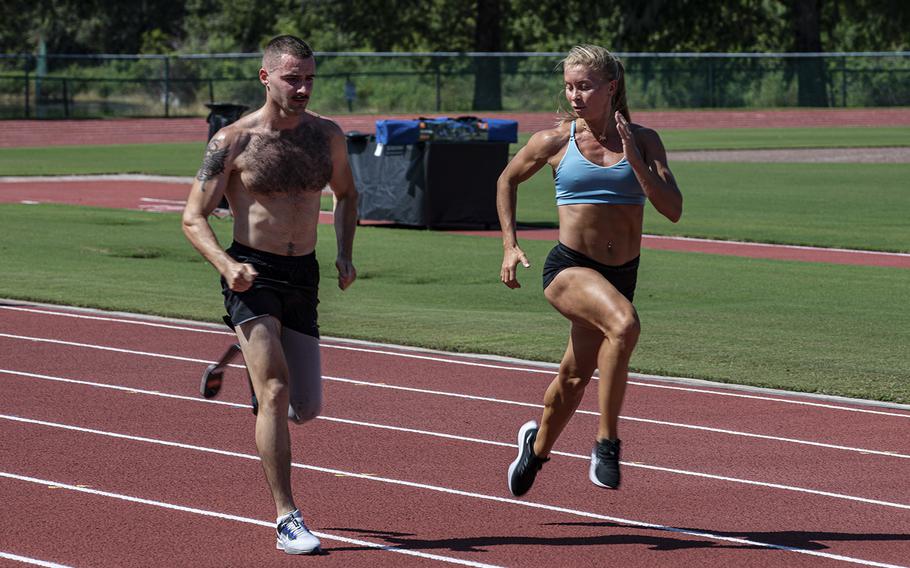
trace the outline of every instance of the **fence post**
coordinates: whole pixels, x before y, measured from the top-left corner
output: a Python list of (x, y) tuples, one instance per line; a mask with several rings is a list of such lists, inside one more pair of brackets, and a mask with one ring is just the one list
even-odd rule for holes
[(841, 87), (842, 93), (842, 106), (845, 107), (847, 106), (847, 75), (846, 60), (846, 56), (841, 57), (841, 67), (842, 83)]
[(214, 103), (214, 92), (213, 79), (210, 77), (208, 81), (209, 85), (209, 87), (210, 103)]
[(708, 61), (708, 74), (709, 92), (709, 96), (710, 106), (713, 108), (717, 106), (716, 102), (715, 89), (715, 76), (714, 63), (713, 59), (709, 58)]
[(164, 60), (164, 116), (169, 118), (170, 81), (170, 65), (169, 63), (170, 57), (165, 55)]
[(69, 118), (70, 114), (68, 80), (67, 78), (63, 78), (63, 94), (64, 114), (65, 118)]
[[(30, 95), (31, 97), (30, 88), (30, 74), (27, 66), (25, 72), (25, 117), (26, 119), (30, 118)], [(28, 59), (25, 60), (28, 61)]]
[(435, 81), (436, 97), (436, 112), (441, 112), (441, 77), (438, 60), (434, 60)]

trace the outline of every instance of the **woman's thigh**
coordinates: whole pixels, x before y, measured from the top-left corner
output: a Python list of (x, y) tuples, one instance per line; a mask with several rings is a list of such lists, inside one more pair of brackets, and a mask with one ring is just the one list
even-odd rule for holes
[(545, 290), (545, 296), (552, 305), (575, 325), (599, 331), (603, 335), (623, 332), (637, 317), (634, 306), (602, 275), (594, 270), (581, 267), (571, 267), (561, 271)]

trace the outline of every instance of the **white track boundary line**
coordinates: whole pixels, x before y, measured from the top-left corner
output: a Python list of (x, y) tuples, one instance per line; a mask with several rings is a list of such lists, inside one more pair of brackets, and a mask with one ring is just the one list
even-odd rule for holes
[[(757, 400), (796, 405), (867, 414), (905, 418), (910, 419), (910, 414), (849, 407), (831, 404), (813, 402), (739, 393), (715, 391), (691, 387), (684, 387), (661, 384), (629, 381), (629, 384), (650, 388), (685, 391), (686, 392)], [(785, 397), (785, 392), (780, 394)], [(660, 376), (655, 379), (660, 380)]]
[(173, 205), (184, 206), (186, 205), (186, 200), (176, 200), (159, 198), (141, 197), (140, 201), (144, 202), (153, 203), (157, 203)]
[(201, 333), (220, 335), (231, 337), (236, 337), (236, 335), (230, 332), (213, 329), (206, 329), (199, 327), (192, 327), (185, 325), (181, 325), (158, 323), (154, 321), (140, 320), (135, 320), (105, 316), (96, 316), (77, 313), (71, 313), (20, 307), (18, 306), (0, 306), (0, 309), (48, 315), (114, 323), (120, 323), (143, 326)]
[(1, 551), (0, 552), (0, 558), (15, 561), (22, 563), (49, 568), (71, 568), (70, 566), (52, 562), (35, 559)]
[[(143, 505), (149, 505), (170, 510), (188, 513), (259, 526), (268, 527), (274, 530), (275, 523), (251, 518), (164, 502), (78, 486), (60, 482), (0, 471), (0, 477), (20, 481), (43, 485), (103, 497), (111, 498)], [(502, 568), (498, 566), (428, 553), (421, 552), (322, 532), (310, 531), (321, 539), (357, 545), (412, 556), (454, 564), (479, 568)]]
[[(745, 479), (633, 462), (622, 461), (624, 466), (687, 476), (802, 493), (902, 509), (910, 510), (910, 504), (899, 503), (800, 487)], [(9, 374), (31, 378), (104, 389), (114, 390), (206, 404), (214, 404), (249, 410), (250, 405), (161, 392), (53, 376), (0, 369), (0, 374)], [(416, 429), (320, 415), (317, 419), (332, 422), (356, 426), (414, 434), (452, 440), (514, 449), (514, 443), (501, 442), (479, 438), (469, 437), (446, 433)], [(591, 460), (589, 455), (553, 451), (552, 454), (587, 461)]]
[(80, 182), (113, 181), (134, 181), (147, 182), (170, 183), (190, 186), (194, 181), (195, 177), (173, 176), (142, 174), (89, 174), (83, 175), (37, 176), (0, 176), (0, 183), (21, 183), (36, 182), (40, 183), (53, 182)]
[[(908, 568), (904, 566), (889, 564), (788, 546), (778, 545), (708, 532), (675, 527), (540, 503), (460, 490), (439, 486), (346, 471), (337, 469), (292, 462), (292, 467), (330, 474), (413, 488), (543, 510), (622, 524), (632, 527), (657, 530), (723, 542), (790, 552), (870, 566), (885, 568)], [(6, 415), (0, 415), (3, 418), (22, 422), (127, 440), (154, 444), (258, 461), (258, 457), (254, 455), (152, 438), (134, 436)], [(152, 504), (234, 520), (251, 521), (257, 524), (266, 522), (157, 502), (69, 485), (58, 485), (69, 489), (142, 503)], [(26, 477), (0, 471), (0, 476), (43, 484), (54, 485), (53, 481)]]
[[(792, 438), (774, 436), (667, 421), (626, 416), (619, 416), (624, 420), (643, 423), (739, 436), (743, 437), (798, 444), (868, 454), (910, 459), (910, 455), (887, 451), (845, 446)], [(323, 375), (323, 379), (364, 386), (383, 388), (426, 394), (537, 408), (542, 408), (541, 404), (529, 403), (443, 391), (408, 387)], [(62, 345), (165, 359), (204, 364), (210, 364), (216, 362), (203, 359), (141, 351), (45, 338), (41, 338), (0, 333), (0, 338), (5, 338)], [(599, 416), (598, 412), (578, 410), (575, 413)], [(230, 367), (244, 369), (245, 365), (229, 364)]]
[[(778, 397), (797, 397), (836, 401), (851, 404), (910, 410), (910, 405), (807, 393), (793, 392), (727, 383), (714, 383), (710, 381), (680, 377), (671, 377), (630, 372), (630, 377), (649, 380), (658, 382), (653, 383), (630, 380), (629, 385), (682, 391), (701, 394), (742, 398), (822, 408), (834, 410), (910, 418), (910, 414), (882, 411)], [(322, 338), (321, 347), (452, 364), (540, 374), (553, 375), (558, 367), (554, 364), (526, 361), (488, 355), (464, 354), (464, 357), (486, 359), (500, 363), (482, 363), (451, 358), (454, 354), (413, 347), (381, 344), (368, 341), (334, 338)], [(220, 335), (232, 338), (236, 337), (233, 333), (215, 329), (219, 324), (209, 324), (210, 328), (192, 327), (207, 325), (202, 322), (196, 322), (136, 314), (123, 314), (143, 319), (130, 319), (47, 310), (4, 305), (0, 305), (0, 309), (4, 309), (48, 315), (171, 329), (182, 331)], [(67, 307), (68, 309), (96, 313), (108, 313), (95, 309)], [(729, 392), (730, 390), (769, 393), (775, 396)], [(672, 382), (691, 385), (700, 385), (707, 388), (696, 388), (692, 386), (674, 386), (665, 383)], [(326, 341), (337, 341), (361, 346), (333, 344)], [(408, 353), (389, 350), (390, 348), (412, 351)], [(727, 391), (708, 390), (708, 388), (722, 389)], [(157, 323), (166, 321), (175, 323)], [(514, 364), (528, 365), (521, 367)]]
[(874, 256), (878, 255), (902, 257), (910, 257), (910, 254), (884, 251), (879, 251), (856, 249), (851, 249), (828, 247), (817, 247), (801, 245), (790, 245), (741, 241), (721, 240), (676, 236), (666, 236), (645, 234), (643, 236), (649, 239), (704, 243), (713, 244), (727, 244), (735, 246), (745, 246), (765, 248), (788, 249), (804, 250), (826, 252), (839, 252)]
[[(837, 445), (798, 439), (773, 436), (723, 429), (702, 426), (626, 416), (619, 416), (622, 420), (697, 430), (715, 433), (720, 433), (745, 437), (792, 443), (832, 449), (901, 458), (910, 459), (910, 455), (892, 452)], [(330, 376), (323, 376), (324, 379), (366, 386), (441, 396), (446, 396), (480, 401), (542, 409), (544, 405), (496, 398), (417, 388), (408, 387)], [(583, 410), (577, 410), (576, 414), (599, 416), (599, 412)]]

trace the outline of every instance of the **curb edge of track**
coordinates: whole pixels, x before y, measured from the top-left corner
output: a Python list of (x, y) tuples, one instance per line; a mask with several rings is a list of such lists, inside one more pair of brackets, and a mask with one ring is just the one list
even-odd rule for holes
[[(629, 376), (633, 379), (690, 386), (787, 397), (793, 397), (813, 400), (910, 411), (910, 404), (906, 404), (815, 393), (811, 393), (714, 381), (703, 379), (649, 374), (630, 371)], [(516, 358), (486, 354), (451, 352), (433, 349), (347, 338), (328, 336), (322, 336), (321, 340), (360, 346), (402, 350), (433, 355), (477, 359), (479, 360), (555, 371), (559, 368), (557, 363), (527, 360)], [(0, 298), (0, 306), (33, 307), (97, 315), (112, 316), (159, 323), (177, 324), (224, 331), (228, 334), (224, 324), (186, 319), (83, 307)]]

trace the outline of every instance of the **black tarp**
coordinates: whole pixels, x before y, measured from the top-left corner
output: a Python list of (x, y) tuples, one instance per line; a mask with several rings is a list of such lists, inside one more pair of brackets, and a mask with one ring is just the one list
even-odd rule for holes
[(478, 227), (488, 228), (498, 226), (496, 207), (496, 182), (508, 160), (508, 143), (481, 141), (457, 142), (422, 142), (406, 145), (388, 145), (383, 147), (380, 156), (376, 155), (375, 137), (348, 133), (348, 148), (352, 170), (359, 195), (359, 216), (361, 220), (380, 221), (433, 228)]

